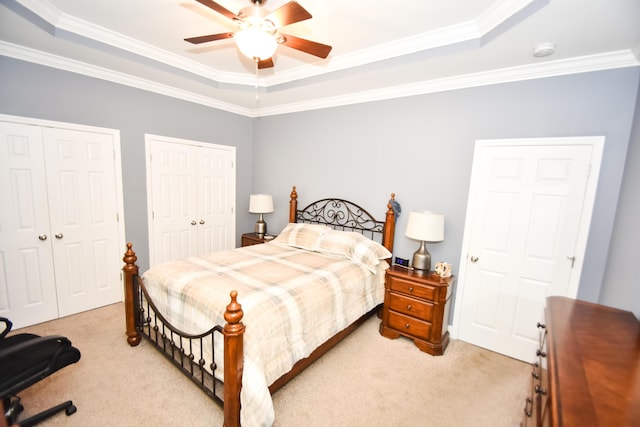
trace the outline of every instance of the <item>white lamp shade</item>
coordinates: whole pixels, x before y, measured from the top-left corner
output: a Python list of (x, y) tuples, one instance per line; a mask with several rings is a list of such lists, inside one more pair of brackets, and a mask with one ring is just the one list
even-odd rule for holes
[(444, 215), (440, 213), (428, 211), (411, 211), (409, 215), (407, 226), (405, 233), (407, 237), (417, 240), (429, 242), (439, 242), (444, 240)]
[(270, 213), (274, 211), (273, 200), (272, 195), (262, 194), (255, 194), (250, 196), (249, 213)]

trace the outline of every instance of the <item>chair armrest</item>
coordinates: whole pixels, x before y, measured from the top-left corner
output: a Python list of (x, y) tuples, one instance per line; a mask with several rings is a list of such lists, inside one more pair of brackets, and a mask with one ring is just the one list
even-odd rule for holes
[(0, 317), (0, 322), (1, 322), (5, 324), (5, 326), (3, 330), (0, 334), (0, 339), (4, 339), (6, 335), (10, 332), (13, 324), (12, 323), (9, 319), (4, 317)]

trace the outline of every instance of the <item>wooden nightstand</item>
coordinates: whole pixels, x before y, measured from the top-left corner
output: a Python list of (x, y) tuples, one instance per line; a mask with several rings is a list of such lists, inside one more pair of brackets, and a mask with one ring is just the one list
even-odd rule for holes
[(402, 335), (413, 340), (415, 344), (419, 349), (432, 355), (442, 355), (449, 341), (449, 334), (447, 330), (451, 294), (455, 277), (443, 278), (433, 272), (422, 272), (418, 270), (410, 270), (397, 266), (393, 266), (386, 271), (384, 307), (379, 333), (386, 338), (394, 339)]
[(241, 247), (249, 246), (257, 244), (261, 244), (272, 240), (276, 237), (272, 235), (266, 235), (261, 238), (255, 233), (244, 233), (241, 238)]

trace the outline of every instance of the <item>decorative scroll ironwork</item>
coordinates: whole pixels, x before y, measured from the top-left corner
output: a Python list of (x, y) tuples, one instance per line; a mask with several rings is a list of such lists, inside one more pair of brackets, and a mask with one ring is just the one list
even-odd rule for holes
[(384, 231), (384, 221), (376, 220), (372, 215), (359, 205), (343, 199), (329, 198), (316, 201), (302, 209), (296, 211), (296, 216), (297, 222), (302, 222), (328, 225), (333, 228), (345, 231), (353, 231), (368, 235), (372, 238), (377, 235), (381, 235)]
[(137, 317), (136, 322), (136, 328), (141, 335), (177, 367), (212, 399), (220, 406), (223, 407), (223, 382), (214, 377), (217, 366), (214, 362), (210, 361), (208, 367), (204, 357), (204, 345), (211, 345), (211, 356), (215, 361), (214, 350), (214, 343), (216, 332), (222, 337), (223, 326), (217, 325), (204, 333), (195, 335), (186, 333), (172, 326), (158, 310), (149, 297), (142, 281), (139, 276), (135, 276), (133, 280), (135, 288)]

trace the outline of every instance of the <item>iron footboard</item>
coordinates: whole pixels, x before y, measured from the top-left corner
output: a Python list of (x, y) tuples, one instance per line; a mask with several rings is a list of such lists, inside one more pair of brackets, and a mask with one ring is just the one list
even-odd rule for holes
[[(176, 366), (185, 375), (221, 407), (223, 407), (224, 385), (222, 381), (215, 377), (217, 367), (213, 340), (222, 339), (223, 327), (218, 325), (203, 333), (195, 335), (186, 333), (174, 327), (157, 309), (153, 302), (149, 297), (139, 276), (135, 276), (134, 281), (137, 289), (135, 293), (135, 305), (137, 314), (136, 321), (136, 329), (147, 341)], [(205, 344), (210, 345), (212, 361), (207, 362), (205, 359)]]

